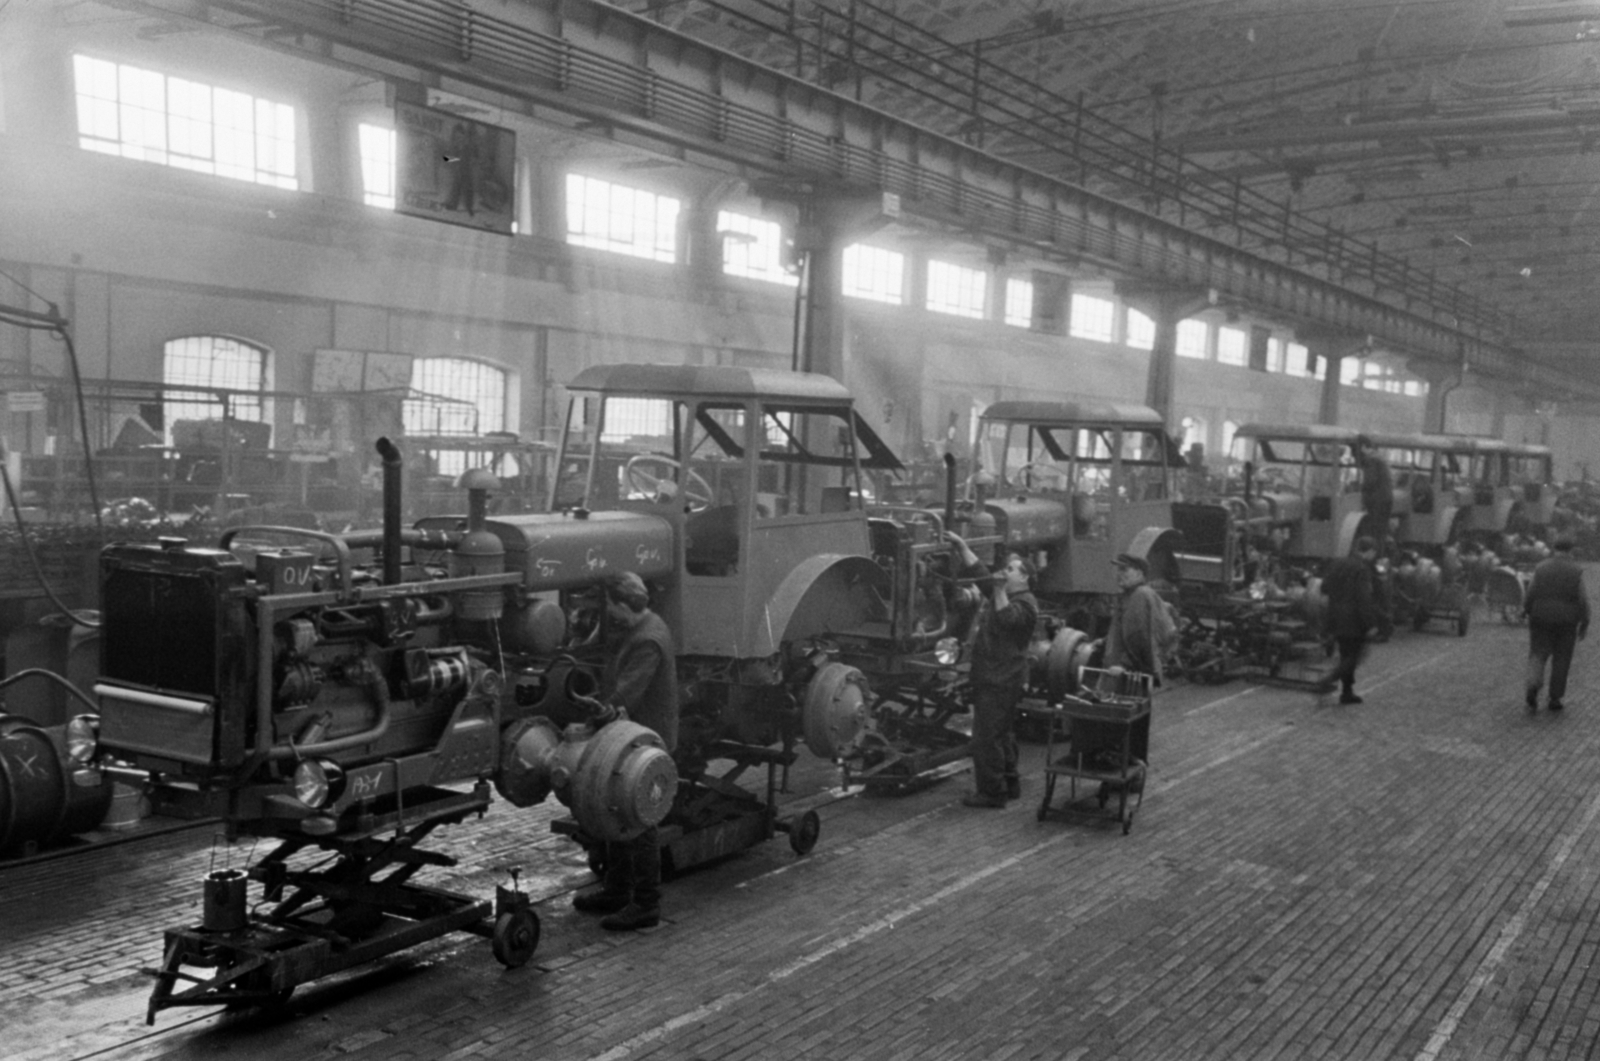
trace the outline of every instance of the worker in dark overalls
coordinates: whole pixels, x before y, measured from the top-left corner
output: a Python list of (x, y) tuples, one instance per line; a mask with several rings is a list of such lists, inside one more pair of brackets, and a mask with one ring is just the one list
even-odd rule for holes
[[(638, 574), (623, 572), (609, 577), (603, 585), (608, 654), (593, 722), (597, 727), (624, 717), (655, 731), (670, 754), (676, 746), (679, 710), (675, 654), (670, 633), (664, 621), (649, 608), (648, 588)], [(654, 825), (632, 840), (605, 843), (601, 887), (574, 896), (573, 908), (586, 913), (602, 913), (601, 927), (615, 932), (656, 926), (660, 919), (661, 860), (658, 829)]]
[(964, 806), (1002, 809), (1009, 800), (1021, 797), (1014, 715), (1026, 684), (1029, 646), (1039, 613), (1031, 588), (1034, 569), (1025, 558), (1011, 553), (1002, 571), (992, 574), (960, 536), (946, 532), (947, 540), (960, 551), (963, 566), (960, 575), (986, 587), (988, 595), (979, 611), (969, 674), (973, 711), (971, 746), (975, 791), (963, 799)]

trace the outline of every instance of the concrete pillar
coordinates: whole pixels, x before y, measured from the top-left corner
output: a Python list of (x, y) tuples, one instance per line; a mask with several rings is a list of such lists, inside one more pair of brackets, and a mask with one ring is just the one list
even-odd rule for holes
[(1176, 359), (1176, 341), (1179, 322), (1212, 304), (1211, 292), (1191, 287), (1163, 287), (1133, 282), (1117, 283), (1116, 291), (1126, 304), (1149, 316), (1154, 323), (1154, 339), (1147, 373), (1146, 404), (1160, 414), (1171, 432), (1173, 428), (1173, 395)]
[(1426, 396), (1421, 431), (1428, 433), (1440, 434), (1449, 432), (1448, 401), (1451, 393), (1464, 384), (1466, 374), (1462, 366), (1431, 360), (1412, 359), (1407, 362), (1408, 370), (1426, 382), (1428, 388)]
[(1369, 340), (1366, 334), (1327, 330), (1314, 330), (1306, 332), (1297, 332), (1297, 337), (1305, 344), (1312, 355), (1326, 361), (1326, 367), (1317, 423), (1335, 426), (1339, 421), (1340, 377), (1340, 363), (1345, 357), (1354, 355), (1366, 347)]
[(797, 307), (796, 368), (827, 375), (847, 384), (848, 354), (848, 323), (841, 291), (843, 249), (866, 238), (889, 221), (899, 210), (886, 196), (846, 197), (820, 194), (802, 204), (795, 248), (803, 257), (802, 283), (804, 288)]

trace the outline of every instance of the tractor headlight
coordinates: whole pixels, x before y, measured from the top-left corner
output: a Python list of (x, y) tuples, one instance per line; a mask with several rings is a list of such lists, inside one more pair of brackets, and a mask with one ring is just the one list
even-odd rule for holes
[(309, 809), (318, 810), (343, 794), (344, 780), (343, 769), (331, 761), (307, 759), (297, 764), (293, 777), (293, 785), (296, 798)]
[(951, 666), (959, 660), (961, 653), (961, 642), (955, 637), (945, 637), (936, 642), (934, 649), (935, 660), (942, 666)]
[(67, 755), (72, 762), (81, 765), (87, 765), (94, 759), (98, 748), (98, 716), (86, 714), (73, 717), (68, 723), (65, 730), (65, 736)]

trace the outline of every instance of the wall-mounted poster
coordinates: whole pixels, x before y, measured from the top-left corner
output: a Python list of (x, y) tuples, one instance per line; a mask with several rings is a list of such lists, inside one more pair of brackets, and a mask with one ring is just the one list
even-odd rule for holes
[(515, 133), (511, 130), (475, 121), (444, 111), (402, 102), (396, 102), (397, 212), (510, 235), (512, 230), (515, 159)]

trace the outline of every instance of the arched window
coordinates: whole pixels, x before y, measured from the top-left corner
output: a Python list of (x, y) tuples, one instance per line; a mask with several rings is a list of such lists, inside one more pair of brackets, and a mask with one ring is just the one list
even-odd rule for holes
[[(459, 358), (416, 358), (412, 364), (411, 388), (414, 396), (403, 403), (403, 426), (407, 435), (478, 436), (506, 430), (507, 372), (488, 364)], [(466, 470), (466, 453), (459, 451), (447, 451), (436, 454), (439, 474), (454, 475)]]
[[(163, 382), (174, 390), (166, 391), (164, 405), (167, 438), (172, 441), (172, 425), (180, 420), (232, 419), (258, 421), (263, 420), (263, 402), (260, 392), (266, 389), (268, 350), (245, 341), (225, 336), (189, 336), (168, 341), (164, 346)], [(184, 392), (184, 387), (207, 388)]]

